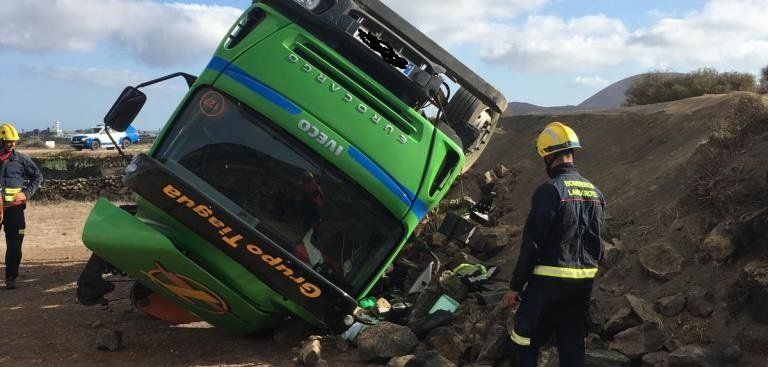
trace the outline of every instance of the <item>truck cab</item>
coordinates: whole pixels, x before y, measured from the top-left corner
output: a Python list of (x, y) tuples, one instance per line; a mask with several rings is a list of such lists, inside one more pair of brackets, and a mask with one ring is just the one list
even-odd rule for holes
[[(270, 328), (291, 314), (333, 330), (344, 330), (359, 301), (367, 295), (428, 212), (439, 203), (458, 175), (474, 161), (487, 143), (507, 102), (501, 93), (378, 1), (301, 1), (267, 0), (253, 3), (230, 30), (199, 77), (179, 73), (125, 89), (104, 119), (117, 130), (130, 124), (147, 98), (138, 89), (176, 75), (184, 76), (191, 88), (146, 154), (137, 154), (126, 169), (123, 183), (137, 193), (136, 204), (128, 212), (102, 199), (96, 204), (84, 228), (83, 242), (106, 264), (132, 276), (140, 286), (216, 326), (244, 335)], [(451, 97), (445, 77), (463, 86)], [(428, 104), (437, 105), (438, 115), (430, 119), (424, 114)], [(87, 293), (88, 281), (81, 276), (79, 297)]]
[(113, 149), (114, 145), (107, 132), (111, 134), (113, 139), (124, 149), (133, 144), (138, 143), (139, 137), (137, 129), (132, 126), (128, 126), (125, 131), (115, 131), (109, 127), (104, 125), (98, 125), (94, 127), (85, 129), (81, 133), (73, 135), (70, 145), (77, 150), (88, 149), (97, 150), (101, 148)]

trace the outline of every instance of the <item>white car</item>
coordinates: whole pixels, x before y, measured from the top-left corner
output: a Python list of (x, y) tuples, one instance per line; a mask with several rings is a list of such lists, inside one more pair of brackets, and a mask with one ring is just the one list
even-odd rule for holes
[(85, 148), (93, 150), (97, 150), (102, 147), (110, 149), (114, 148), (114, 145), (107, 134), (105, 129), (109, 129), (109, 133), (117, 144), (123, 149), (139, 141), (138, 131), (133, 126), (129, 126), (124, 132), (119, 132), (106, 128), (102, 124), (95, 127), (86, 129), (81, 133), (73, 136), (70, 145), (77, 150), (81, 150)]

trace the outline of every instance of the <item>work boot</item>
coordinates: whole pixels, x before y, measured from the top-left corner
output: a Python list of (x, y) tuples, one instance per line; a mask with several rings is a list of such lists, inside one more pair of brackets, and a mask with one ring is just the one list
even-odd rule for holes
[(12, 290), (17, 288), (16, 284), (15, 279), (6, 279), (5, 284), (5, 289), (10, 290)]

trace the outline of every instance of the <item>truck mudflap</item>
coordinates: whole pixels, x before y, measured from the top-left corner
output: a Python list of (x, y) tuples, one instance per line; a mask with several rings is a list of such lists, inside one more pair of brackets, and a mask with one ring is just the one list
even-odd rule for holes
[(320, 275), (303, 262), (212, 199), (200, 190), (187, 183), (158, 161), (145, 154), (137, 154), (127, 168), (122, 182), (147, 200), (173, 217), (247, 269), (276, 292), (309, 312), (321, 323), (332, 330), (340, 332), (349, 327), (344, 324), (345, 316), (353, 314), (357, 304), (355, 299)]
[(273, 313), (259, 309), (181, 253), (167, 237), (127, 212), (113, 205), (104, 199), (100, 199), (90, 214), (83, 231), (83, 241), (88, 248), (113, 266), (185, 309), (214, 325), (244, 335), (265, 330), (274, 325), (276, 321)]

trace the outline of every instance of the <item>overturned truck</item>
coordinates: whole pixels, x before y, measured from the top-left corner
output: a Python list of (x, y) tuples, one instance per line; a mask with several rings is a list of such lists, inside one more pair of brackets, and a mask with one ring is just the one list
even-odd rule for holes
[[(147, 100), (139, 88), (177, 76), (185, 77), (190, 89), (147, 154), (136, 155), (126, 169), (122, 182), (136, 193), (136, 204), (119, 207), (103, 199), (97, 202), (84, 226), (83, 243), (94, 252), (78, 282), (78, 298), (82, 304), (98, 304), (114, 287), (100, 276), (107, 270), (127, 274), (136, 281), (130, 297), (139, 308), (154, 316), (177, 320), (198, 318), (241, 335), (270, 328), (291, 313), (316, 325), (340, 332), (352, 324), (357, 304), (374, 286), (425, 214), (443, 198), (458, 175), (474, 163), (487, 144), (507, 104), (504, 96), (471, 70), (377, 0), (267, 0), (254, 2), (232, 27), (199, 77), (180, 72), (125, 89), (104, 119), (117, 132), (127, 128)], [(437, 113), (433, 119), (425, 116), (429, 106)], [(451, 97), (450, 85), (460, 86)]]

